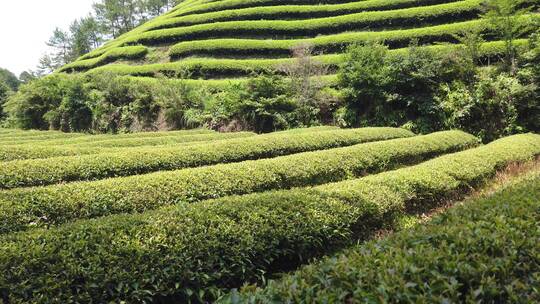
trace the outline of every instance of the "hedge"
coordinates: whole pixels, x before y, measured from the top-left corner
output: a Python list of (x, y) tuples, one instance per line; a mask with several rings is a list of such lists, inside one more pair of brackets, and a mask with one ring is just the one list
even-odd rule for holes
[(131, 35), (123, 40), (123, 44), (152, 44), (169, 43), (177, 41), (200, 39), (212, 37), (217, 38), (221, 35), (231, 36), (238, 35), (253, 35), (270, 37), (274, 39), (279, 35), (294, 36), (315, 36), (323, 34), (332, 34), (347, 31), (359, 30), (358, 28), (387, 26), (393, 23), (407, 25), (429, 24), (435, 22), (445, 22), (477, 17), (480, 11), (482, 0), (466, 0), (459, 2), (406, 9), (378, 12), (368, 12), (325, 18), (316, 18), (305, 20), (282, 21), (274, 20), (244, 21), (220, 22), (168, 29), (155, 30)]
[(81, 180), (93, 180), (111, 177), (134, 175), (163, 170), (170, 170), (262, 158), (267, 158), (302, 152), (319, 150), (353, 145), (366, 142), (413, 136), (411, 132), (402, 129), (386, 128), (367, 128), (363, 129), (289, 133), (262, 135), (251, 137), (217, 141), (198, 145), (171, 147), (129, 149), (119, 152), (104, 153), (43, 159), (25, 160), (3, 163), (0, 167), (0, 189), (45, 185)]
[(53, 137), (44, 137), (36, 136), (29, 139), (27, 138), (14, 139), (4, 143), (11, 145), (44, 145), (51, 146), (83, 144), (98, 142), (109, 140), (145, 139), (150, 139), (154, 138), (191, 136), (195, 135), (200, 136), (214, 136), (220, 134), (212, 130), (202, 129), (193, 129), (191, 130), (170, 131), (156, 132), (140, 132), (132, 133), (110, 134), (105, 134), (78, 136), (69, 136), (73, 133), (61, 133)]
[[(140, 148), (132, 147), (109, 148), (97, 147), (81, 147), (86, 143), (109, 139), (117, 139), (136, 138), (140, 139), (147, 138), (152, 138), (200, 134), (218, 134), (213, 131), (200, 129), (202, 130), (171, 131), (165, 132), (150, 132), (110, 135), (96, 135), (91, 137), (71, 139), (42, 141), (31, 144), (8, 145), (0, 146), (0, 161), (9, 161), (31, 159), (41, 159), (64, 156), (70, 156), (105, 153), (125, 152), (129, 150), (131, 151), (147, 150), (151, 148), (142, 146)], [(322, 127), (315, 127), (275, 132), (273, 134), (302, 133), (327, 131), (338, 129), (335, 127), (326, 126)], [(212, 140), (205, 142), (198, 141), (192, 142), (186, 142), (185, 144), (203, 145), (211, 142), (215, 140), (222, 140), (219, 136)], [(250, 134), (246, 132), (245, 136), (240, 138), (248, 138)], [(159, 149), (155, 145), (153, 149)], [(137, 79), (134, 81), (139, 81), (142, 79)], [(229, 135), (225, 135), (225, 139)]]
[[(197, 15), (226, 10), (238, 10), (248, 8), (256, 8), (263, 9), (269, 6), (285, 6), (300, 5), (309, 6), (313, 5), (313, 1), (307, 0), (231, 0), (225, 0), (211, 3), (207, 3), (193, 7), (175, 11), (168, 15), (166, 19), (189, 15)], [(373, 0), (369, 1), (365, 0), (355, 1), (356, 2), (366, 2), (367, 7), (379, 5), (382, 9), (386, 5), (380, 2), (383, 1)], [(329, 0), (320, 2), (320, 6), (329, 6), (329, 4), (333, 4), (337, 6), (343, 4), (343, 1), (339, 0), (327, 1)], [(433, 3), (428, 0), (418, 0), (418, 6)], [(453, 2), (456, 0), (448, 0), (444, 2)], [(398, 3), (399, 1), (393, 1)]]
[[(251, 282), (263, 276), (296, 266), (312, 257), (327, 253), (349, 244), (359, 236), (391, 223), (403, 213), (407, 204), (417, 195), (430, 204), (492, 174), (501, 166), (511, 161), (525, 160), (540, 153), (540, 136), (525, 135), (510, 138), (481, 148), (443, 157), (418, 166), (386, 173), (368, 178), (322, 186), (311, 189), (300, 189), (234, 197), (188, 205), (183, 204), (143, 214), (115, 216), (95, 220), (83, 221), (50, 230), (41, 230), (4, 236), (0, 242), (0, 286), (4, 286), (4, 297), (12, 302), (46, 302), (52, 299), (63, 303), (80, 302), (162, 302), (213, 301), (223, 289), (240, 286), (244, 282)], [(469, 172), (468, 179), (456, 178), (464, 171)]]
[(90, 69), (98, 66), (113, 62), (120, 59), (128, 60), (132, 60), (144, 58), (148, 52), (148, 48), (144, 46), (136, 45), (138, 46), (126, 46), (122, 47), (114, 48), (106, 52), (100, 56), (94, 58), (83, 60), (79, 60), (65, 65), (58, 70), (59, 72), (66, 71), (78, 71)]
[[(75, 143), (66, 143), (61, 140), (53, 142), (54, 144), (66, 147), (71, 146), (89, 148), (95, 147), (108, 148), (122, 148), (127, 147), (150, 146), (166, 145), (183, 143), (186, 144), (194, 144), (198, 142), (217, 140), (236, 138), (245, 138), (255, 136), (255, 133), (249, 132), (239, 132), (223, 133), (213, 132), (215, 133), (178, 135), (179, 136), (172, 135), (168, 136), (146, 137), (137, 138), (135, 137), (121, 138), (115, 139), (115, 138), (92, 141), (88, 141)], [(37, 142), (36, 144), (50, 145), (50, 141)]]
[(141, 132), (117, 134), (102, 134), (94, 135), (78, 133), (49, 132), (42, 134), (30, 134), (26, 135), (26, 131), (22, 131), (25, 133), (15, 135), (10, 137), (0, 138), (0, 143), (7, 145), (45, 145), (49, 146), (54, 145), (64, 145), (71, 144), (88, 143), (106, 140), (111, 140), (116, 139), (120, 140), (138, 138), (177, 137), (189, 135), (199, 135), (218, 134), (214, 131), (205, 129), (193, 129), (191, 130), (172, 131), (160, 132)]
[(24, 143), (28, 143), (45, 140), (62, 139), (70, 139), (75, 138), (88, 137), (88, 135), (80, 133), (67, 133), (48, 131), (42, 131), (40, 132), (34, 132), (28, 133), (24, 132), (16, 133), (9, 133), (4, 136), (0, 136), (0, 143), (3, 144)]
[(90, 218), (125, 212), (136, 213), (176, 203), (191, 202), (237, 194), (242, 194), (326, 183), (386, 170), (396, 166), (420, 161), (432, 156), (467, 148), (477, 143), (477, 139), (471, 135), (458, 131), (447, 131), (424, 136), (363, 144), (314, 152), (308, 152), (268, 159), (210, 166), (89, 182), (79, 182), (42, 187), (24, 188), (0, 191), (0, 233), (61, 224), (80, 218)]
[[(374, 32), (351, 32), (306, 39), (265, 40), (253, 39), (217, 39), (181, 42), (171, 47), (169, 51), (170, 58), (179, 58), (194, 55), (229, 55), (260, 56), (289, 56), (293, 47), (304, 44), (311, 45), (315, 52), (332, 53), (341, 53), (349, 45), (368, 41), (379, 40), (391, 48), (400, 48), (407, 47), (411, 41), (416, 39), (421, 44), (426, 44), (446, 42), (457, 43), (455, 35), (472, 28), (476, 28), (488, 35), (492, 32), (489, 23), (483, 20), (468, 21), (420, 28)], [(531, 20), (527, 17), (522, 20)]]
[(374, 241), (353, 248), (335, 257), (324, 259), (278, 281), (270, 281), (267, 287), (252, 292), (247, 290), (240, 295), (235, 293), (219, 302), (224, 303), (395, 303), (399, 302), (416, 303), (540, 303), (540, 264), (538, 260), (540, 232), (538, 227), (540, 204), (540, 172), (534, 172), (510, 186), (489, 195), (469, 201), (433, 219), (426, 225), (421, 225), (411, 231), (403, 231), (380, 241)]
[[(159, 64), (152, 64), (140, 66), (113, 64), (91, 70), (87, 73), (96, 73), (107, 71), (121, 75), (144, 76), (154, 77), (158, 74), (163, 74), (171, 76), (175, 76), (181, 71), (190, 73), (191, 77), (215, 78), (226, 77), (244, 77), (248, 76), (253, 72), (259, 72), (274, 69), (281, 65), (293, 62), (294, 59), (287, 58), (275, 59), (226, 59), (204, 58), (197, 58), (195, 59), (186, 59), (181, 61)], [(329, 66), (331, 72), (336, 69), (342, 61), (343, 56), (340, 54), (334, 54), (330, 55), (325, 55), (313, 56), (313, 59)], [(491, 56), (501, 54), (504, 48), (504, 43), (499, 41), (484, 43), (481, 51), (484, 56)], [(436, 45), (424, 47), (436, 51), (448, 51), (460, 45)], [(517, 40), (516, 44), (520, 47), (527, 45), (527, 39)], [(406, 49), (397, 49), (390, 52), (397, 54), (408, 51)], [(214, 84), (222, 82), (219, 78), (212, 83)]]
[(0, 162), (6, 162), (30, 159), (44, 159), (52, 157), (81, 155), (102, 153), (103, 152), (112, 152), (120, 150), (118, 149), (90, 148), (66, 147), (47, 146), (45, 145), (41, 146), (35, 145), (2, 145), (0, 148)]
[(299, 5), (283, 5), (263, 7), (251, 7), (242, 9), (226, 10), (215, 12), (189, 15), (171, 18), (163, 19), (154, 22), (146, 31), (160, 29), (187, 26), (217, 22), (247, 20), (271, 20), (282, 19), (286, 20), (306, 18), (321, 18), (370, 11), (377, 11), (401, 9), (424, 5), (431, 5), (435, 4), (448, 3), (448, 0), (373, 0), (369, 1), (363, 1), (335, 4)]

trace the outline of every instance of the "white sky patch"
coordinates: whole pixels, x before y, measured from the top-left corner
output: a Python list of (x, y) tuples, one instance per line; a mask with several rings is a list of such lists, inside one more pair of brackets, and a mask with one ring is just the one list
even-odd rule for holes
[(55, 28), (59, 27), (66, 30), (74, 19), (86, 16), (92, 11), (92, 4), (97, 0), (0, 0), (0, 67), (8, 69), (17, 75), (26, 70), (35, 69), (39, 62), (39, 58), (50, 49), (44, 44), (52, 34)]

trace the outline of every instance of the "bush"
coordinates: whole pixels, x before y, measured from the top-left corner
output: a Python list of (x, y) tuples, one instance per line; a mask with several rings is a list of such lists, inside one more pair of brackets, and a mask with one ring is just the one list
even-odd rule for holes
[(440, 102), (448, 117), (446, 123), (448, 127), (464, 129), (480, 137), (483, 141), (488, 142), (501, 137), (522, 132), (527, 130), (520, 124), (521, 118), (519, 109), (527, 108), (530, 100), (534, 98), (534, 87), (525, 85), (518, 79), (507, 74), (487, 74), (480, 74), (476, 83), (470, 88), (458, 82), (446, 87)]
[[(189, 205), (181, 205), (139, 215), (109, 217), (91, 221), (82, 221), (57, 228), (7, 235), (0, 239), (0, 283), (5, 298), (12, 302), (46, 301), (53, 299), (66, 303), (85, 301), (108, 302), (186, 302), (190, 300), (198, 302), (212, 302), (226, 288), (236, 287), (264, 276), (295, 266), (312, 258), (352, 243), (358, 235), (391, 223), (418, 196), (425, 202), (432, 203), (484, 179), (509, 162), (525, 160), (540, 154), (540, 138), (534, 134), (506, 139), (498, 143), (437, 159), (424, 164), (362, 179), (327, 185), (310, 189), (299, 189), (228, 198)], [(469, 175), (462, 179), (464, 168)], [(379, 155), (374, 148), (373, 155)]]
[(536, 288), (540, 283), (539, 277), (540, 269), (535, 256), (540, 249), (537, 211), (540, 206), (540, 174), (536, 171), (508, 187), (481, 198), (474, 199), (433, 218), (430, 222), (413, 229), (397, 233), (385, 239), (354, 247), (335, 257), (325, 259), (304, 268), (278, 281), (270, 281), (266, 287), (254, 291), (251, 287), (240, 294), (234, 293), (219, 303), (313, 303), (414, 302), (432, 303), (439, 302), (531, 303), (540, 301)]
[(412, 136), (413, 134), (405, 130), (388, 128), (374, 129), (369, 128), (357, 130), (343, 130), (287, 134), (279, 134), (209, 142), (201, 145), (195, 145), (175, 147), (147, 148), (131, 149), (127, 151), (94, 154), (85, 156), (59, 157), (48, 159), (17, 161), (6, 163), (0, 168), (0, 189), (43, 185), (81, 180), (90, 180), (139, 174), (163, 170), (169, 170), (240, 161), (251, 159), (268, 158), (283, 155), (352, 145), (372, 141)]
[(0, 191), (0, 233), (61, 224), (79, 218), (90, 218), (119, 213), (135, 213), (177, 203), (185, 203), (237, 194), (244, 194), (262, 191), (320, 184), (386, 170), (395, 166), (417, 162), (436, 155), (464, 149), (476, 144), (477, 139), (470, 135), (456, 130), (423, 136), (355, 145), (355, 146), (303, 153), (275, 158), (179, 170), (90, 182), (80, 182), (43, 187), (25, 188)]
[(442, 129), (443, 118), (441, 114), (440, 106), (434, 99), (441, 83), (457, 78), (459, 69), (456, 62), (450, 57), (445, 55), (437, 55), (427, 49), (419, 48), (415, 46), (410, 47), (406, 53), (391, 55), (386, 47), (376, 43), (361, 46), (353, 46), (349, 48), (338, 76), (340, 86), (343, 90), (346, 109), (342, 114), (341, 119), (348, 125), (360, 126), (369, 125), (409, 126), (413, 130), (421, 132), (428, 132)]

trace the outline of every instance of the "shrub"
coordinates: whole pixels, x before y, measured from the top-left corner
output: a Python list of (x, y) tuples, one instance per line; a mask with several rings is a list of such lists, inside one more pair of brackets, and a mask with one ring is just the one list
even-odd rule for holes
[(530, 99), (535, 99), (533, 86), (522, 83), (520, 79), (504, 73), (500, 74), (490, 73), (480, 74), (478, 81), (471, 86), (458, 82), (444, 87), (444, 92), (440, 98), (441, 105), (447, 114), (446, 125), (451, 128), (460, 128), (479, 136), (483, 141), (488, 142), (500, 137), (527, 131), (521, 122), (532, 113), (524, 113), (523, 109), (529, 108)]
[(411, 129), (421, 132), (428, 132), (442, 129), (443, 123), (440, 106), (434, 99), (441, 83), (447, 82), (458, 77), (460, 68), (456, 61), (450, 56), (436, 54), (428, 50), (414, 46), (410, 47), (406, 53), (401, 53), (395, 56), (390, 54), (387, 48), (377, 43), (350, 47), (338, 76), (340, 85), (343, 90), (347, 115), (342, 118), (348, 125), (382, 125), (399, 126), (408, 125)]
[[(75, 76), (71, 77), (59, 74), (54, 75), (33, 81), (27, 84), (22, 85), (17, 93), (11, 96), (4, 106), (4, 109), (14, 122), (15, 126), (27, 129), (49, 129), (50, 123), (54, 124), (57, 127), (63, 126), (69, 128), (70, 123), (69, 119), (69, 111), (73, 110), (76, 113), (80, 111), (84, 112), (86, 109), (79, 107), (78, 100), (85, 97), (80, 95), (81, 78)], [(62, 104), (65, 106), (64, 110), (68, 111), (65, 115), (59, 111)]]
[(357, 236), (389, 223), (404, 210), (405, 206), (420, 197), (425, 202), (433, 202), (482, 180), (509, 162), (525, 160), (540, 154), (540, 137), (533, 135), (513, 137), (481, 148), (442, 157), (424, 164), (362, 179), (307, 189), (299, 189), (228, 198), (189, 205), (181, 205), (139, 215), (109, 217), (91, 221), (82, 221), (57, 228), (7, 235), (0, 239), (0, 280), (4, 297), (12, 302), (19, 302), (55, 299), (66, 303), (85, 301), (167, 302), (214, 301), (224, 288), (231, 288), (306, 261), (311, 257), (330, 252), (354, 241)]
[(477, 140), (471, 135), (457, 131), (450, 131), (423, 136), (355, 145), (355, 146), (303, 153), (275, 158), (179, 170), (90, 182), (80, 182), (43, 187), (25, 188), (0, 191), (0, 233), (21, 230), (36, 226), (43, 227), (60, 224), (79, 218), (90, 218), (125, 212), (135, 213), (153, 209), (166, 205), (191, 202), (237, 194), (244, 194), (269, 190), (320, 184), (381, 171), (400, 165), (417, 162), (435, 155), (460, 150), (476, 144)]
[(534, 256), (540, 249), (537, 211), (540, 206), (540, 174), (536, 171), (508, 187), (481, 198), (474, 199), (433, 218), (430, 222), (413, 229), (397, 233), (385, 239), (356, 246), (334, 257), (325, 259), (304, 268), (278, 281), (270, 281), (266, 287), (259, 289), (248, 288), (240, 294), (234, 293), (218, 303), (292, 303), (385, 302), (485, 302), (528, 303), (540, 301), (536, 287), (540, 282), (538, 275), (540, 268)]

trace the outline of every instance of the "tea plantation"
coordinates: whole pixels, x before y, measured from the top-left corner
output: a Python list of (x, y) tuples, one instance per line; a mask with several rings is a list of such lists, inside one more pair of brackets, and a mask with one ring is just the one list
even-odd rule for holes
[[(476, 137), (461, 131), (444, 131), (420, 136), (399, 128), (340, 129), (333, 127), (315, 127), (257, 135), (250, 133), (220, 133), (202, 130), (106, 135), (67, 134), (51, 131), (0, 130), (2, 153), (0, 181), (0, 298), (3, 303), (74, 303), (101, 302), (128, 303), (240, 302), (265, 303), (302, 302), (347, 302), (351, 299), (448, 299), (483, 298), (509, 299), (523, 295), (534, 300), (533, 286), (539, 272), (535, 262), (516, 253), (512, 246), (534, 250), (535, 242), (522, 243), (526, 234), (535, 232), (538, 174), (526, 181), (527, 190), (514, 186), (488, 200), (497, 208), (489, 208), (488, 203), (467, 202), (458, 210), (411, 234), (396, 234), (380, 245), (369, 243), (363, 247), (348, 249), (353, 244), (372, 238), (379, 230), (402, 230), (404, 221), (438, 208), (443, 202), (452, 202), (485, 185), (498, 172), (513, 163), (528, 163), (540, 156), (540, 135), (528, 134), (509, 136), (482, 146)], [(300, 271), (259, 289), (248, 287), (300, 267)], [(347, 248), (340, 259), (317, 262), (304, 269), (313, 259), (330, 255)], [(365, 277), (376, 267), (395, 269), (391, 274)], [(515, 288), (499, 296), (484, 289), (497, 287)], [(489, 259), (493, 254), (506, 269), (492, 268)], [(468, 246), (482, 236), (489, 239), (489, 245)], [(411, 267), (437, 269), (440, 273), (414, 271)], [(446, 257), (463, 248), (469, 249), (450, 261)], [(520, 270), (511, 270), (516, 264), (530, 272), (524, 278)], [(382, 294), (375, 284), (386, 284), (389, 293)], [(439, 287), (441, 279), (457, 286)], [(461, 230), (469, 233), (462, 239), (455, 237)], [(481, 280), (481, 276), (494, 276), (488, 283)], [(402, 242), (412, 247), (404, 254)], [(427, 248), (425, 242), (443, 245)], [(460, 242), (453, 247), (446, 239)], [(452, 263), (464, 263), (455, 270)], [(428, 260), (415, 258), (416, 252)], [(475, 208), (473, 213), (460, 209)]]
[[(67, 59), (49, 55), (50, 75), (21, 75), (18, 87), (0, 86), (0, 304), (48, 303), (540, 303), (540, 0), (143, 0), (96, 0), (93, 14), (74, 23), (61, 42), (72, 48)], [(100, 37), (88, 49), (74, 48), (84, 38), (78, 26), (85, 20)], [(110, 12), (124, 11), (132, 3), (131, 16), (111, 16)], [(158, 5), (155, 13), (142, 12), (150, 5)], [(128, 17), (138, 22), (121, 24)]]
[[(313, 57), (329, 66), (328, 80), (333, 81), (332, 75), (343, 59), (342, 55), (347, 45), (374, 40), (382, 41), (397, 53), (402, 52), (414, 41), (429, 48), (452, 49), (458, 42), (455, 35), (475, 28), (488, 38), (479, 51), (481, 56), (495, 58), (504, 51), (505, 45), (494, 32), (493, 26), (485, 19), (480, 17), (483, 11), (483, 0), (366, 0), (346, 2), (329, 0), (315, 3), (303, 0), (276, 1), (258, 0), (239, 1), (235, 0), (212, 1), (206, 0), (186, 0), (169, 12), (144, 24), (61, 68), (62, 72), (112, 72), (121, 75), (154, 77), (160, 73), (170, 77), (194, 78), (206, 85), (218, 85), (225, 80), (241, 79), (257, 71), (273, 70), (291, 60), (291, 49), (298, 45), (309, 44), (317, 55)], [(523, 22), (539, 18), (536, 14), (523, 15)], [(518, 39), (514, 43), (524, 45), (527, 41)]]

